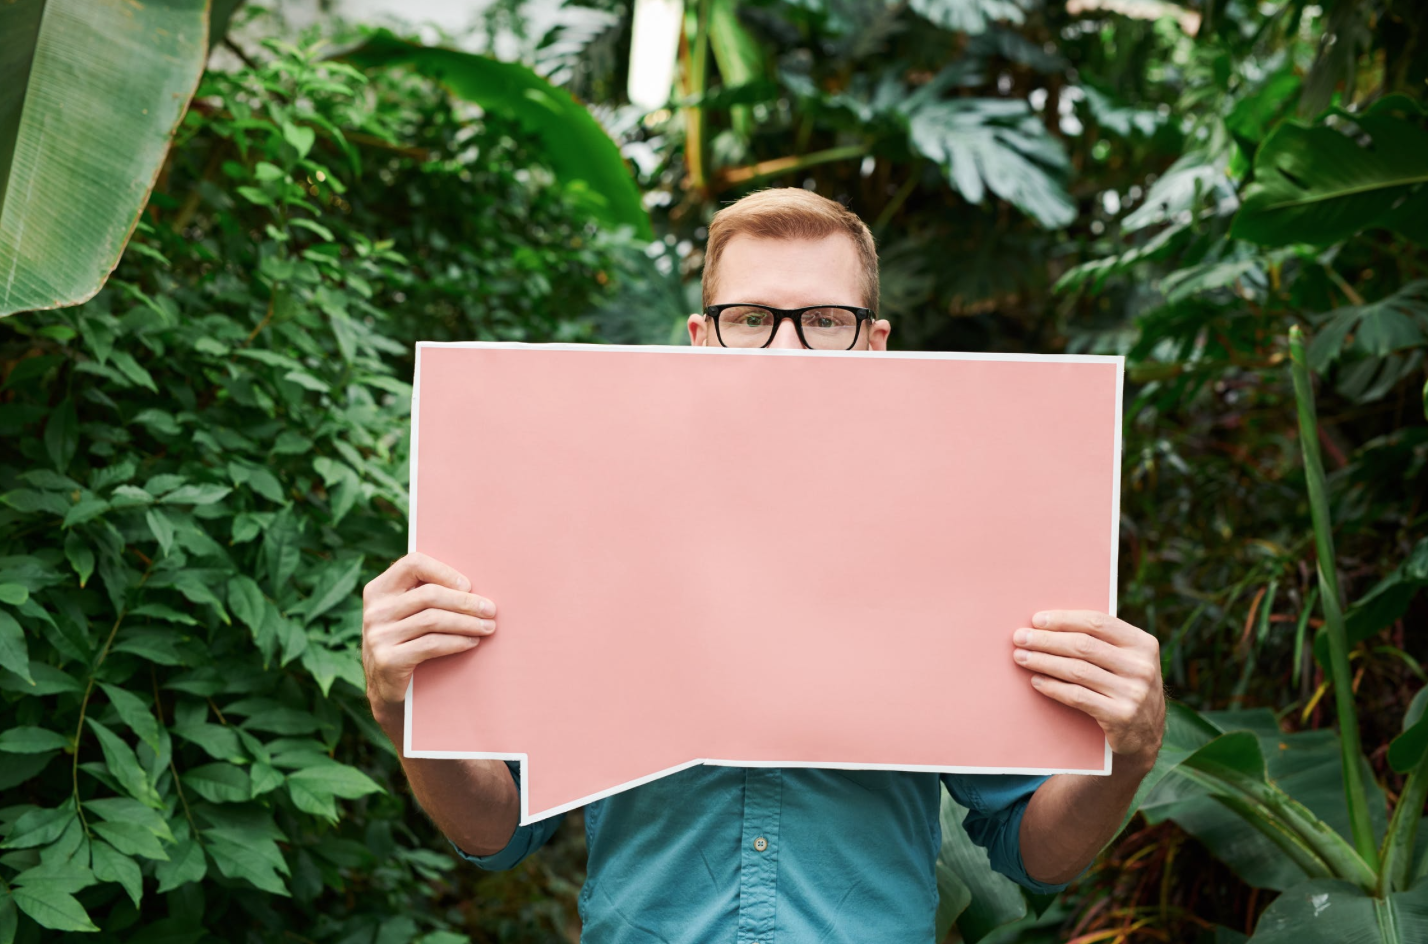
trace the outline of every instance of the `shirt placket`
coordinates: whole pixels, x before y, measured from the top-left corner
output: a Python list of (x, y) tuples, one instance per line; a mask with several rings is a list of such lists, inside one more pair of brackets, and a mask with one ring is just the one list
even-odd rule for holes
[(738, 944), (774, 944), (775, 915), (777, 894), (777, 864), (781, 807), (781, 770), (777, 768), (747, 768), (745, 772), (744, 809), (740, 866)]

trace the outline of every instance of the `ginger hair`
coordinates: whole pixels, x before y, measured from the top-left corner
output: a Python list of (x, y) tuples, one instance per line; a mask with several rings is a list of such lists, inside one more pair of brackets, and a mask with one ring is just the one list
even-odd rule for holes
[(702, 279), (702, 296), (705, 307), (711, 304), (716, 289), (721, 257), (729, 241), (739, 235), (768, 239), (801, 239), (818, 240), (834, 234), (843, 234), (852, 239), (862, 265), (860, 281), (864, 296), (862, 306), (877, 309), (879, 294), (879, 268), (874, 238), (865, 223), (856, 215), (837, 202), (800, 188), (791, 187), (762, 190), (746, 196), (717, 212), (710, 223)]

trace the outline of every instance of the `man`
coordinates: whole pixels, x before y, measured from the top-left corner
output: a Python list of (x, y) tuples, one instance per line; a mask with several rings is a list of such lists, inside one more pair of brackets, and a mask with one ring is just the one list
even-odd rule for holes
[[(1014, 657), (1043, 695), (1087, 712), (1102, 725), (1114, 756), (1111, 776), (1041, 777), (699, 766), (593, 803), (585, 809), (590, 869), (579, 903), (587, 942), (715, 941), (740, 944), (816, 941), (891, 942), (931, 941), (937, 896), (934, 863), (940, 845), (939, 800), (943, 784), (970, 811), (965, 826), (974, 840), (988, 849), (994, 867), (1034, 891), (1056, 891), (1080, 873), (1118, 828), (1137, 786), (1157, 757), (1165, 710), (1156, 642), (1149, 634), (1104, 614), (1081, 611), (1037, 613), (1029, 627), (1007, 627)], [(704, 273), (704, 312), (688, 318), (693, 345), (885, 351), (891, 325), (875, 316), (879, 275), (873, 239), (862, 221), (839, 205), (801, 189), (756, 192), (719, 212), (710, 226)], [(404, 693), (416, 664), (469, 649), (496, 628), (496, 605), (475, 593), (468, 577), (422, 554), (403, 558), (365, 587), (363, 658), (373, 715), (400, 749)], [(415, 796), (461, 854), (483, 868), (509, 869), (546, 841), (559, 818), (519, 827), (518, 767), (503, 761), (402, 758)]]

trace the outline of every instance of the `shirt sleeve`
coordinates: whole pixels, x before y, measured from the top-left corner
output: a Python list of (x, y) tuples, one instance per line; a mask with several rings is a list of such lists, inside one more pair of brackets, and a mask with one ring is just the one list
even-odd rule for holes
[(1048, 894), (1062, 891), (1070, 882), (1053, 885), (1032, 879), (1025, 869), (1020, 844), (1020, 825), (1031, 796), (1050, 777), (1021, 775), (977, 775), (943, 774), (942, 779), (953, 799), (970, 811), (962, 823), (972, 841), (988, 851), (991, 867), (1033, 893)]
[[(504, 848), (497, 852), (486, 856), (469, 855), (452, 841), (452, 848), (464, 859), (485, 870), (500, 871), (513, 868), (546, 843), (565, 817), (561, 814), (524, 826), (518, 825), (513, 835)], [(505, 761), (518, 792), (521, 786), (519, 764), (515, 761)]]

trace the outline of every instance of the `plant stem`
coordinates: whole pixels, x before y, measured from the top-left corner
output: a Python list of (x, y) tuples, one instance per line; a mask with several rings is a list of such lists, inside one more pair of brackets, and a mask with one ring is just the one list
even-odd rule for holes
[(719, 173), (716, 179), (714, 190), (719, 191), (735, 184), (747, 183), (764, 178), (792, 172), (820, 164), (862, 157), (867, 153), (867, 146), (862, 144), (837, 147), (805, 154), (772, 159), (743, 167), (728, 169)]
[(1340, 733), (1345, 792), (1355, 849), (1364, 860), (1377, 873), (1379, 858), (1368, 807), (1362, 769), (1362, 749), (1349, 667), (1348, 648), (1322, 461), (1320, 454), (1317, 418), (1301, 329), (1296, 325), (1290, 328), (1289, 341), (1293, 381), (1297, 403), (1300, 435), (1318, 562), (1318, 574), (1330, 653), (1330, 671)]
[[(685, 106), (686, 135), (685, 154), (690, 189), (701, 194), (707, 186), (705, 109), (700, 105)], [(689, 62), (686, 80), (686, 95), (702, 101), (707, 85), (709, 43), (708, 30), (709, 0), (698, 0), (696, 27), (689, 50)]]

